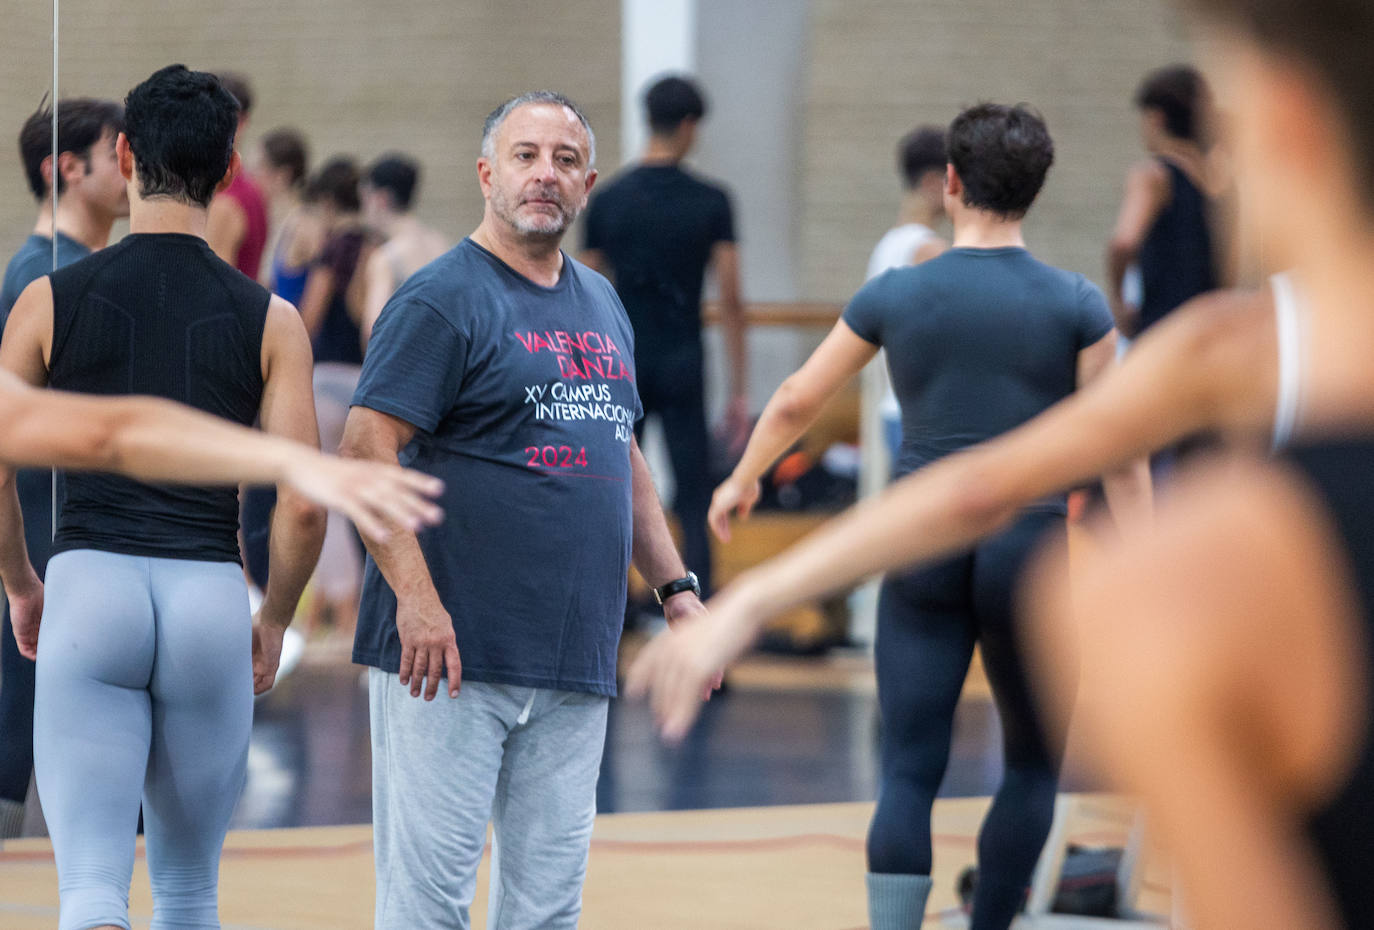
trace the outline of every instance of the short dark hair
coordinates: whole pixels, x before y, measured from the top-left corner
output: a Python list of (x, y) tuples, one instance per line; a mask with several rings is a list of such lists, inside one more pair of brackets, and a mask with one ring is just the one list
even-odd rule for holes
[(125, 133), (133, 153), (142, 197), (165, 197), (205, 208), (228, 170), (233, 156), (239, 104), (212, 73), (191, 71), (179, 63), (162, 68), (130, 91), (125, 101)]
[(247, 77), (239, 72), (231, 71), (220, 71), (215, 74), (220, 83), (237, 101), (240, 107), (241, 114), (246, 117), (252, 112), (254, 101), (254, 96), (251, 85)]
[(564, 107), (574, 114), (581, 124), (588, 139), (588, 167), (594, 166), (596, 161), (596, 139), (595, 134), (586, 116), (572, 100), (559, 92), (548, 90), (536, 90), (508, 99), (490, 112), (484, 120), (481, 144), (482, 157), (490, 159), (495, 155), (495, 138), (502, 124), (514, 110), (526, 105), (548, 105)]
[(284, 127), (273, 130), (262, 137), (260, 144), (269, 164), (275, 168), (287, 170), (290, 178), (290, 185), (294, 188), (303, 184), (307, 172), (308, 158), (308, 148), (304, 135), (294, 128)]
[[(88, 98), (72, 98), (59, 101), (57, 106), (59, 152), (71, 152), (89, 163), (91, 148), (108, 133), (117, 134), (124, 129), (124, 108), (116, 101)], [(42, 201), (50, 192), (42, 174), (42, 162), (52, 154), (52, 109), (44, 102), (24, 123), (19, 136), (19, 148), (27, 182), (36, 200)], [(53, 171), (59, 195), (65, 191), (65, 183), (55, 165)]]
[(963, 185), (963, 204), (997, 214), (1008, 219), (1018, 219), (1026, 213), (1038, 194), (1054, 158), (1054, 146), (1043, 118), (1025, 103), (1012, 106), (983, 103), (965, 110), (951, 123), (948, 133), (948, 157)]
[(899, 141), (897, 149), (897, 162), (899, 171), (907, 188), (915, 188), (927, 172), (938, 170), (942, 172), (947, 164), (946, 137), (944, 130), (936, 126), (921, 125), (911, 130)]
[(1209, 19), (1253, 38), (1259, 44), (1303, 63), (1321, 80), (1343, 118), (1351, 140), (1358, 185), (1364, 193), (1367, 207), (1374, 209), (1374, 75), (1369, 62), (1369, 50), (1374, 43), (1374, 5), (1367, 0), (1186, 0), (1187, 4)]
[(361, 207), (358, 190), (360, 172), (355, 160), (347, 156), (334, 156), (325, 163), (307, 183), (305, 197), (310, 202), (327, 201), (343, 212), (357, 212)]
[(419, 180), (420, 169), (418, 163), (408, 156), (398, 153), (391, 153), (381, 157), (368, 168), (366, 175), (366, 182), (375, 189), (387, 191), (397, 209), (404, 211), (409, 209)]
[(1207, 84), (1199, 71), (1190, 65), (1174, 65), (1155, 70), (1144, 78), (1135, 95), (1135, 105), (1142, 110), (1157, 110), (1163, 115), (1165, 129), (1172, 137), (1201, 143), (1205, 130), (1205, 113), (1209, 95)]
[(706, 112), (706, 102), (698, 85), (690, 78), (674, 75), (662, 78), (651, 85), (645, 93), (644, 100), (650, 131), (655, 134), (667, 134), (673, 132), (687, 119), (701, 120)]

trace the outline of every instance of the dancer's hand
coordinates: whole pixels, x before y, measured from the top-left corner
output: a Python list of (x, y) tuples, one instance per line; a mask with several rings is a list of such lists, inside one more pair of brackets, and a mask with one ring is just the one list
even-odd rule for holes
[(713, 683), (718, 683), (725, 667), (747, 649), (756, 632), (746, 600), (727, 589), (707, 604), (705, 613), (673, 626), (650, 641), (632, 663), (627, 679), (627, 695), (633, 698), (648, 698), (662, 736), (669, 742), (678, 742), (685, 736), (698, 715), (703, 697), (709, 695)]
[(413, 532), (442, 521), (442, 510), (430, 500), (442, 493), (443, 483), (437, 478), (394, 465), (365, 461), (343, 459), (313, 453), (303, 455), (301, 461), (287, 470), (286, 482), (311, 500), (346, 515), (364, 536), (379, 541), (388, 538), (393, 524)]
[(284, 637), (287, 627), (264, 620), (260, 611), (253, 617), (252, 636), (252, 658), (255, 695), (263, 694), (274, 686), (277, 672), (279, 667)]
[(732, 514), (737, 515), (739, 519), (747, 519), (761, 495), (761, 486), (758, 480), (747, 483), (739, 481), (732, 475), (719, 485), (713, 494), (708, 513), (708, 522), (716, 535), (720, 540), (728, 542), (731, 538), (730, 521)]
[[(707, 609), (696, 594), (689, 591), (672, 596), (663, 602), (664, 615), (669, 627), (675, 629), (684, 622), (695, 622), (693, 618), (704, 618), (708, 613)], [(712, 693), (721, 687), (724, 673), (721, 667), (704, 689), (701, 699), (709, 701)]]
[(44, 584), (31, 569), (29, 577), (20, 583), (5, 585), (13, 631), (20, 654), (31, 660), (36, 660), (39, 632), (44, 600)]
[(419, 697), (423, 686), (425, 701), (433, 700), (437, 694), (440, 680), (446, 675), (451, 699), (459, 694), (461, 682), (461, 662), (450, 615), (443, 607), (432, 590), (428, 595), (398, 599), (396, 619), (402, 650), (399, 673), (400, 684), (410, 686), (411, 697)]

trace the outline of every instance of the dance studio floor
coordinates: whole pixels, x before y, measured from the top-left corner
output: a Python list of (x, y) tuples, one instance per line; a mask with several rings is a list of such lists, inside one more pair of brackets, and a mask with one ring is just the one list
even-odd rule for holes
[[(757, 930), (763, 928), (854, 930), (864, 926), (863, 839), (871, 805), (866, 803), (833, 804), (642, 814), (605, 814), (598, 818), (584, 898), (583, 927), (593, 930)], [(221, 914), (226, 930), (330, 930), (370, 927), (373, 892), (370, 828), (347, 826), (233, 832), (228, 840), (221, 868)], [(46, 840), (20, 840), (0, 850), (0, 924), (10, 930), (36, 930), (56, 925), (56, 876)], [(940, 927), (942, 912), (954, 907), (954, 877), (973, 856), (972, 836), (987, 801), (950, 799), (937, 803), (934, 825), (937, 838), (935, 888), (926, 927)], [(1090, 797), (1080, 802), (1075, 835), (1090, 842), (1121, 842), (1128, 826), (1129, 812), (1120, 802)], [(152, 910), (142, 858), (135, 873), (131, 910), (135, 927), (146, 927)], [(1151, 867), (1143, 903), (1152, 910), (1168, 912), (1159, 867)], [(485, 864), (473, 913), (475, 927), (485, 926)]]
[[(876, 788), (877, 738), (871, 664), (859, 655), (816, 660), (755, 658), (732, 673), (730, 693), (711, 702), (700, 726), (683, 747), (667, 748), (656, 739), (643, 706), (616, 702), (611, 719), (582, 925), (589, 928), (821, 928), (847, 930), (865, 925), (863, 839)], [(369, 927), (373, 899), (370, 836), (369, 819), (368, 701), (357, 670), (326, 649), (318, 650), (258, 708), (247, 790), (235, 816), (222, 867), (221, 913), (227, 930)], [(985, 684), (975, 669), (959, 710), (950, 767), (936, 811), (936, 886), (927, 927), (941, 926), (938, 913), (953, 906), (955, 876), (973, 858), (975, 829), (1000, 772), (1000, 734)], [(46, 839), (7, 842), (0, 851), (0, 927), (22, 930), (56, 925), (56, 876)], [(1090, 795), (1080, 805), (1071, 830), (1079, 840), (1120, 845), (1131, 822), (1128, 806)], [(151, 905), (141, 856), (130, 901), (135, 926), (147, 926)], [(1159, 866), (1152, 866), (1142, 904), (1156, 912), (1168, 908)], [(1093, 786), (1071, 757), (1065, 788), (1082, 791)], [(479, 888), (473, 926), (483, 926), (484, 888)]]

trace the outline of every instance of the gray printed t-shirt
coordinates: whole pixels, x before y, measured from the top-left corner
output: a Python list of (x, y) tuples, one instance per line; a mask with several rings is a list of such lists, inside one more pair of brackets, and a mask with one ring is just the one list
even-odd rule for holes
[[(444, 479), (444, 523), (419, 534), (420, 545), (441, 601), (452, 616), (464, 679), (614, 695), (617, 648), (623, 617), (632, 532), (630, 441), (641, 410), (635, 386), (633, 336), (623, 308), (607, 279), (565, 255), (561, 279), (548, 289), (523, 277), (468, 238), (459, 245), (411, 277), (389, 301), (374, 327), (353, 404), (393, 415), (419, 428), (400, 461)], [(396, 597), (369, 556), (367, 560), (353, 660), (394, 673), (399, 667), (401, 648), (395, 625)]]
[[(858, 336), (886, 349), (891, 379), (902, 409), (902, 444), (893, 476), (902, 476), (949, 454), (1011, 430), (1071, 394), (1076, 389), (1078, 352), (1108, 335), (1114, 324), (1102, 292), (1082, 275), (1047, 266), (1022, 248), (971, 249), (954, 248), (920, 265), (893, 269), (873, 279), (855, 295), (842, 317)], [(1063, 513), (1063, 495), (1037, 505)]]

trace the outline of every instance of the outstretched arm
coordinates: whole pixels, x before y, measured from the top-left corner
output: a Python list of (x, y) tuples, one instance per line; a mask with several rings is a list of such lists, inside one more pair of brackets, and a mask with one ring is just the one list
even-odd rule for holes
[(747, 518), (759, 496), (759, 478), (813, 424), (827, 402), (875, 356), (878, 347), (860, 337), (841, 319), (800, 369), (785, 379), (766, 405), (750, 437), (742, 457), (730, 476), (715, 490), (707, 519), (718, 536), (724, 540), (730, 539), (729, 521), (732, 514)]

